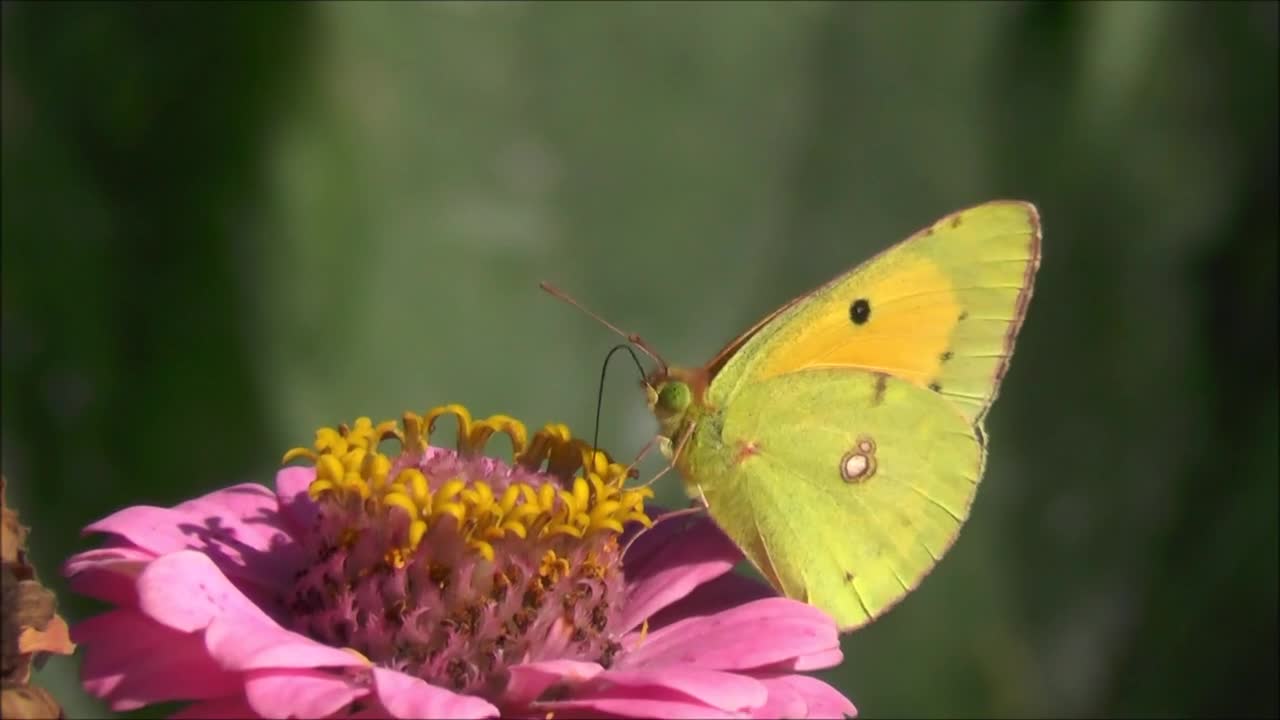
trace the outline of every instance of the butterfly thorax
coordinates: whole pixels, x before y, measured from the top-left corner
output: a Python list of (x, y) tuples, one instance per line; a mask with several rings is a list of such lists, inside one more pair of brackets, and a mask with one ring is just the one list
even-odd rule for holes
[[(645, 385), (650, 408), (659, 424), (659, 447), (664, 456), (673, 460), (683, 479), (690, 497), (704, 496), (702, 484), (720, 474), (716, 460), (722, 452), (721, 431), (724, 417), (719, 410), (704, 403), (701, 392), (706, 386), (702, 370), (684, 371), (674, 369), (654, 378)], [(691, 483), (692, 478), (702, 478), (702, 483)]]
[(671, 368), (654, 373), (645, 383), (648, 404), (658, 422), (664, 453), (670, 456), (684, 437), (690, 430), (690, 426), (698, 424), (709, 410), (702, 399), (706, 387), (705, 372), (700, 369), (692, 370)]

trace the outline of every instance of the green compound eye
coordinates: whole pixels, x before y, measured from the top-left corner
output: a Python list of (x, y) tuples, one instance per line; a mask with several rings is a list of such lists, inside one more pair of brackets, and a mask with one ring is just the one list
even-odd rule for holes
[(684, 382), (668, 382), (660, 389), (656, 406), (661, 412), (672, 414), (683, 412), (691, 403), (692, 397), (690, 387)]

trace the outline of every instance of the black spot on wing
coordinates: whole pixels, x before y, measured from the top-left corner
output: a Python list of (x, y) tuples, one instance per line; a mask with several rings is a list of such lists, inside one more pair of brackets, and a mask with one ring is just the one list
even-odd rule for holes
[(875, 388), (872, 403), (873, 407), (881, 405), (883, 401), (887, 384), (888, 374), (877, 372), (875, 375)]
[(851, 303), (850, 310), (850, 318), (854, 325), (863, 325), (868, 321), (871, 313), (871, 307), (869, 301), (865, 298), (858, 298)]

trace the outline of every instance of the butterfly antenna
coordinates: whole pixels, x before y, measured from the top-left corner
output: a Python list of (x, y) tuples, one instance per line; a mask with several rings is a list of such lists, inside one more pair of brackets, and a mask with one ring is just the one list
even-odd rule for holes
[(603, 402), (604, 385), (610, 360), (617, 350), (626, 350), (632, 357), (643, 381), (645, 377), (645, 371), (635, 352), (629, 344), (619, 344), (611, 349), (607, 354), (603, 363), (597, 397), (597, 404), (593, 437), (593, 457), (598, 448), (598, 439)]
[(548, 282), (542, 281), (539, 287), (549, 294), (575, 307), (616, 334), (622, 337), (629, 343), (652, 359), (660, 368), (664, 376), (668, 369), (668, 363), (637, 334), (624, 332), (604, 319), (596, 313), (590, 310), (563, 291)]

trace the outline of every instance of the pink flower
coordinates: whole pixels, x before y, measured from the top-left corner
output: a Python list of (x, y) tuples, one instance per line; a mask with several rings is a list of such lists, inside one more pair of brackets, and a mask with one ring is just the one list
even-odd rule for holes
[[(363, 417), (355, 427), (319, 430), (315, 450), (292, 450), (285, 459), (307, 456), (314, 467), (287, 467), (277, 474), (275, 492), (255, 483), (232, 486), (170, 508), (132, 506), (91, 525), (85, 531), (108, 534), (105, 547), (74, 555), (64, 568), (74, 589), (116, 606), (72, 629), (84, 653), (83, 685), (119, 712), (169, 700), (189, 702), (175, 717), (341, 717), (450, 718), (616, 716), (679, 717), (839, 717), (856, 714), (853, 705), (831, 686), (800, 673), (840, 662), (837, 628), (827, 615), (729, 571), (742, 555), (709, 521), (685, 518), (660, 523), (627, 547), (624, 525), (651, 525), (643, 504), (649, 490), (623, 487), (629, 471), (552, 424), (528, 440), (524, 425), (501, 415), (473, 423), (464, 408), (451, 406), (375, 426)], [(458, 417), (458, 451), (428, 445), (434, 420), (441, 415)], [(480, 453), (493, 434), (507, 434), (515, 447), (511, 465)], [(394, 437), (402, 446), (394, 457), (380, 453), (380, 443)]]

